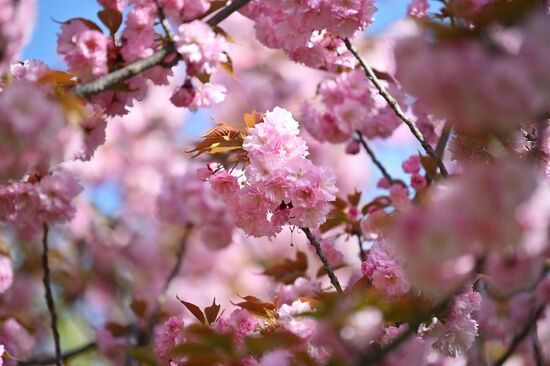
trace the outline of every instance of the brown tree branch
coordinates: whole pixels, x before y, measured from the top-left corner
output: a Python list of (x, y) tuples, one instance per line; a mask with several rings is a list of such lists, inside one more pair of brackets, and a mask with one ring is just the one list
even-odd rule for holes
[[(161, 311), (161, 307), (163, 299), (166, 295), (167, 290), (172, 282), (180, 272), (187, 243), (190, 233), (192, 229), (192, 225), (188, 225), (185, 229), (183, 236), (179, 244), (178, 250), (176, 256), (176, 261), (164, 283), (161, 293), (157, 301), (154, 309), (148, 323), (148, 334), (152, 333), (153, 329), (159, 318)], [(144, 344), (148, 344), (148, 339), (146, 339)], [(149, 338), (149, 335), (146, 335), (146, 338)]]
[(373, 151), (372, 150), (368, 145), (361, 132), (360, 131), (356, 131), (356, 133), (358, 140), (365, 150), (373, 162), (377, 167), (382, 174), (390, 183), (391, 184), (393, 184), (393, 180), (392, 178), (383, 165), (377, 158)]
[(366, 260), (366, 256), (365, 251), (363, 247), (363, 243), (361, 237), (361, 233), (359, 232), (354, 234), (356, 235), (358, 241), (359, 253), (359, 257), (361, 261), (362, 262), (364, 262)]
[(324, 269), (327, 273), (331, 283), (336, 289), (339, 294), (344, 293), (338, 279), (335, 274), (330, 264), (327, 259), (322, 250), (319, 242), (315, 236), (309, 228), (304, 227), (300, 229), (306, 234), (306, 235), (311, 245), (315, 248), (317, 255), (320, 259), (323, 264)]
[(414, 136), (420, 143), (427, 154), (435, 161), (439, 168), (442, 175), (447, 176), (448, 172), (445, 166), (432, 147), (427, 141), (412, 119), (411, 119), (404, 113), (396, 99), (389, 94), (378, 78), (373, 70), (360, 55), (358, 51), (347, 38), (342, 38), (347, 48), (354, 56), (356, 58), (363, 69), (367, 78), (371, 81), (378, 91), (380, 95), (384, 98), (390, 107), (401, 120), (407, 125)]
[(57, 314), (55, 309), (55, 305), (50, 284), (50, 271), (48, 257), (49, 246), (48, 245), (48, 239), (49, 227), (45, 222), (43, 225), (43, 235), (42, 244), (43, 248), (42, 255), (43, 282), (45, 290), (45, 297), (51, 319), (51, 328), (53, 335), (55, 347), (55, 356), (54, 363), (58, 366), (62, 366), (62, 358), (59, 333), (57, 325)]
[(542, 304), (537, 308), (521, 330), (513, 339), (506, 351), (492, 366), (500, 366), (504, 364), (514, 353), (516, 349), (529, 334), (530, 334), (531, 330), (542, 315), (547, 305)]
[[(62, 361), (66, 361), (77, 356), (94, 349), (98, 346), (95, 342), (91, 342), (84, 345), (66, 353), (61, 356)], [(39, 359), (24, 361), (19, 361), (18, 364), (20, 366), (43, 365), (50, 365), (55, 363), (57, 358), (53, 358)]]
[[(170, 41), (164, 47), (148, 57), (131, 63), (124, 67), (95, 80), (85, 84), (77, 85), (73, 90), (74, 94), (82, 98), (88, 97), (104, 91), (117, 84), (140, 73), (164, 62), (166, 57), (175, 52), (175, 48)], [(231, 4), (222, 9), (206, 22), (213, 28), (220, 23), (233, 13), (237, 11), (251, 0), (234, 0)]]
[(435, 151), (440, 160), (443, 160), (444, 156), (445, 149), (451, 133), (452, 129), (452, 127), (449, 122), (445, 122), (439, 139)]

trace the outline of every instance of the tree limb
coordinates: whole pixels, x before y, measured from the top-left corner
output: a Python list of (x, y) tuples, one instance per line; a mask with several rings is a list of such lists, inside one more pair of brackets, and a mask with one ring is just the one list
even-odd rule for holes
[[(106, 90), (111, 87), (144, 71), (155, 66), (163, 63), (166, 57), (175, 52), (175, 48), (171, 42), (168, 42), (163, 48), (146, 58), (138, 60), (95, 80), (85, 84), (77, 85), (73, 90), (74, 94), (82, 98), (88, 97)], [(235, 0), (229, 5), (222, 9), (206, 22), (213, 28), (216, 27), (222, 21), (248, 3), (251, 0)]]
[(45, 297), (51, 319), (51, 328), (53, 335), (55, 347), (55, 356), (54, 363), (58, 366), (62, 366), (62, 358), (59, 333), (57, 325), (57, 314), (55, 309), (55, 305), (50, 284), (50, 271), (48, 257), (48, 253), (49, 249), (48, 244), (48, 239), (49, 227), (45, 222), (43, 225), (43, 235), (42, 244), (43, 248), (42, 255), (43, 282), (45, 290)]
[(310, 243), (315, 249), (318, 256), (322, 262), (325, 270), (327, 273), (331, 283), (336, 289), (339, 294), (343, 293), (342, 288), (330, 264), (327, 259), (322, 250), (319, 242), (315, 236), (309, 228), (303, 227), (302, 230), (306, 235)]
[[(66, 361), (81, 354), (92, 350), (96, 348), (97, 344), (95, 342), (91, 342), (66, 353), (61, 356), (61, 361)], [(48, 365), (52, 364), (56, 362), (56, 358), (52, 358), (40, 359), (24, 361), (19, 361), (18, 364), (20, 366), (43, 365)]]
[(382, 174), (390, 183), (391, 184), (393, 184), (393, 180), (392, 178), (383, 165), (377, 158), (373, 151), (372, 150), (368, 145), (361, 132), (360, 131), (356, 131), (357, 136), (358, 140), (363, 147), (373, 162), (377, 167)]
[(407, 125), (414, 136), (420, 143), (427, 154), (435, 161), (439, 168), (442, 175), (447, 176), (448, 172), (442, 161), (420, 131), (413, 120), (408, 117), (403, 111), (395, 98), (389, 94), (376, 75), (371, 67), (366, 62), (347, 38), (342, 38), (347, 48), (354, 56), (358, 61), (363, 69), (367, 77), (374, 85), (380, 94), (386, 101), (390, 107), (401, 120)]
[(515, 336), (506, 351), (492, 366), (500, 366), (504, 364), (514, 353), (516, 349), (526, 337), (530, 334), (531, 330), (542, 315), (547, 305), (542, 304), (537, 308), (529, 319), (525, 324), (521, 331)]

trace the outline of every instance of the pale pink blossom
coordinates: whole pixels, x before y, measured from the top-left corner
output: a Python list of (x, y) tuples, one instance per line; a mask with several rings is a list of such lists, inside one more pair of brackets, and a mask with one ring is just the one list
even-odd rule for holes
[(11, 286), (13, 282), (13, 271), (11, 261), (9, 257), (4, 256), (0, 256), (0, 294), (6, 292)]

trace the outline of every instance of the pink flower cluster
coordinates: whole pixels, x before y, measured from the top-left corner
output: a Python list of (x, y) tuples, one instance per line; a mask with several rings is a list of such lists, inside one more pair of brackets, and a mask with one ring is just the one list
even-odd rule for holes
[(0, 182), (21, 179), (25, 174), (37, 171), (46, 172), (50, 166), (63, 160), (65, 150), (64, 141), (60, 137), (60, 132), (64, 127), (64, 117), (60, 105), (52, 101), (45, 92), (34, 84), (22, 82), (10, 86), (0, 94), (0, 114), (2, 118), (0, 122)]
[(399, 42), (396, 48), (397, 77), (405, 91), (418, 98), (428, 110), (438, 117), (445, 118), (452, 122), (459, 131), (477, 134), (481, 132), (509, 132), (522, 123), (538, 119), (550, 101), (550, 71), (550, 53), (545, 45), (547, 40), (542, 36), (550, 31), (550, 22), (544, 13), (529, 18), (526, 22), (516, 29), (506, 30), (497, 30), (487, 35), (491, 41), (491, 47), (472, 39), (433, 42), (426, 33)]
[[(320, 61), (331, 54), (335, 54), (336, 45), (342, 45), (338, 37), (352, 37), (357, 31), (362, 30), (373, 21), (373, 15), (376, 10), (372, 0), (335, 1), (331, 0), (309, 1), (274, 1), (253, 0), (242, 10), (243, 14), (255, 21), (256, 37), (265, 45), (271, 48), (282, 49), (294, 60), (302, 62), (314, 67), (329, 63)], [(327, 47), (329, 43), (333, 47)]]
[(210, 177), (211, 186), (224, 200), (235, 217), (236, 224), (248, 234), (257, 237), (274, 237), (287, 224), (315, 229), (324, 222), (331, 207), (329, 202), (335, 199), (336, 188), (335, 177), (325, 169), (316, 166), (306, 158), (308, 151), (305, 141), (299, 137), (298, 122), (294, 120), (290, 112), (277, 107), (273, 111), (267, 112), (262, 122), (250, 129), (243, 143), (243, 149), (246, 151), (249, 163), (244, 170), (245, 180), (241, 186), (236, 177), (224, 171), (217, 172)]
[(433, 341), (433, 347), (445, 356), (456, 357), (466, 353), (472, 346), (478, 333), (478, 322), (472, 317), (472, 313), (480, 310), (482, 299), (480, 293), (473, 291), (471, 285), (466, 291), (456, 297), (451, 305), (448, 315), (443, 322), (437, 320), (426, 333), (427, 337)]
[[(5, 348), (5, 352), (16, 359), (25, 359), (30, 356), (35, 349), (36, 345), (32, 335), (14, 318), (8, 318), (2, 322), (0, 330), (0, 342)], [(15, 361), (10, 360), (6, 363), (9, 365), (16, 365)]]
[(4, 75), (9, 68), (10, 63), (16, 61), (21, 51), (31, 34), (33, 28), (35, 13), (35, 0), (23, 0), (19, 1), (5, 0), (0, 0), (0, 77)]
[(188, 75), (192, 76), (201, 73), (211, 74), (216, 70), (219, 63), (227, 62), (228, 58), (226, 53), (228, 46), (223, 36), (215, 33), (210, 26), (199, 20), (183, 24), (178, 27), (178, 33), (175, 40), (178, 53), (185, 59), (187, 67), (186, 71)]
[(410, 181), (410, 185), (417, 191), (421, 190), (427, 186), (427, 180), (420, 172), (421, 167), (420, 162), (420, 155), (413, 155), (406, 160), (402, 164), (402, 168), (404, 172), (411, 175)]
[(498, 161), (490, 165), (479, 164), (471, 167), (468, 174), (455, 179), (446, 186), (440, 186), (432, 194), (430, 202), (422, 206), (415, 206), (398, 217), (392, 237), (400, 255), (407, 259), (406, 266), (411, 283), (429, 293), (440, 293), (457, 285), (473, 268), (477, 258), (493, 253), (527, 253), (531, 256), (542, 253), (548, 245), (548, 222), (541, 223), (538, 217), (549, 218), (550, 206), (547, 200), (544, 204), (534, 197), (541, 197), (548, 194), (549, 185), (539, 177), (535, 168), (524, 161), (510, 159), (506, 161)]
[(392, 254), (393, 249), (389, 248), (389, 244), (383, 241), (378, 241), (370, 248), (366, 261), (362, 263), (361, 268), (363, 275), (370, 279), (375, 287), (385, 295), (388, 299), (393, 300), (402, 296), (408, 292), (410, 288), (410, 284), (400, 261), (394, 254)]
[(0, 294), (6, 292), (11, 286), (13, 282), (13, 272), (12, 265), (11, 261), (9, 257), (4, 255), (0, 255)]
[[(319, 92), (326, 112), (320, 112), (306, 101), (302, 106), (302, 118), (306, 129), (313, 137), (322, 142), (340, 143), (349, 140), (357, 130), (369, 139), (377, 137), (386, 138), (390, 136), (400, 123), (399, 119), (386, 103), (382, 103), (370, 89), (370, 83), (361, 69), (339, 74), (335, 79), (324, 80), (319, 87)], [(396, 89), (392, 83), (389, 89)]]
[(201, 180), (195, 171), (191, 169), (184, 175), (165, 178), (162, 191), (158, 197), (157, 206), (158, 216), (162, 221), (184, 227), (192, 225), (200, 229), (202, 240), (208, 247), (215, 249), (222, 249), (231, 243), (234, 225), (231, 213), (223, 203), (218, 200), (212, 189)]
[[(57, 50), (63, 57), (70, 71), (84, 82), (93, 80), (131, 62), (150, 56), (163, 44), (155, 30), (161, 7), (175, 24), (180, 24), (174, 40), (178, 53), (185, 60), (187, 77), (184, 85), (176, 90), (172, 99), (175, 105), (194, 109), (221, 102), (225, 97), (225, 87), (206, 82), (195, 87), (200, 81), (190, 82), (193, 76), (213, 74), (219, 63), (228, 61), (227, 44), (223, 36), (215, 33), (206, 23), (193, 19), (205, 13), (210, 7), (210, 1), (203, 0), (199, 1), (167, 0), (157, 2), (148, 0), (133, 0), (128, 2), (129, 8), (120, 37), (106, 35), (94, 23), (78, 18), (63, 23), (58, 40)], [(103, 107), (107, 115), (122, 115), (127, 113), (127, 107), (132, 106), (134, 100), (144, 100), (147, 88), (147, 79), (158, 85), (168, 84), (168, 76), (172, 75), (172, 68), (157, 65), (138, 75), (132, 77), (123, 83), (92, 97), (93, 102)], [(99, 1), (105, 8), (121, 11), (125, 5), (122, 1)], [(174, 54), (167, 57), (166, 63), (173, 61), (177, 56)], [(181, 24), (183, 20), (192, 22)]]
[(57, 52), (62, 55), (70, 71), (79, 77), (83, 81), (89, 81), (94, 79), (107, 73), (108, 69), (107, 61), (108, 55), (108, 46), (110, 41), (100, 30), (94, 29), (79, 19), (64, 22), (58, 39)]
[(51, 224), (69, 221), (75, 214), (75, 209), (71, 202), (82, 190), (80, 184), (66, 171), (59, 170), (42, 178), (36, 182), (25, 182), (0, 185), (0, 221), (9, 223), (22, 237), (29, 238), (40, 232), (44, 223)]
[(155, 329), (154, 340), (154, 353), (163, 360), (169, 362), (171, 361), (169, 354), (169, 351), (176, 346), (185, 342), (184, 329), (184, 322), (180, 317), (172, 316), (162, 324)]
[(225, 98), (226, 90), (224, 86), (208, 82), (202, 82), (193, 76), (204, 75), (211, 75), (218, 69), (218, 65), (228, 61), (227, 51), (228, 45), (223, 36), (215, 33), (206, 23), (197, 20), (190, 23), (186, 23), (179, 26), (177, 36), (175, 40), (178, 52), (184, 59), (186, 63), (186, 70), (187, 76), (185, 82), (174, 93), (171, 99), (175, 106), (188, 107), (194, 111), (198, 108), (206, 108), (213, 104), (221, 103)]

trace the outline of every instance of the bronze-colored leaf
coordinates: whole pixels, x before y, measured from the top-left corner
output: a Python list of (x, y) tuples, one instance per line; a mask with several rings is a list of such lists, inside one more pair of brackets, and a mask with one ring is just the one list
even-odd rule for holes
[(128, 331), (128, 327), (115, 322), (108, 322), (105, 326), (105, 327), (113, 336), (118, 337), (122, 337), (127, 335)]
[(51, 82), (57, 85), (67, 87), (71, 87), (76, 85), (76, 77), (73, 75), (67, 72), (56, 70), (49, 70), (40, 76), (40, 78), (36, 81), (40, 84), (46, 84)]
[(1, 239), (0, 241), (0, 255), (8, 257), (10, 256), (10, 252), (8, 247), (6, 245)]
[(116, 9), (110, 8), (105, 8), (97, 13), (99, 18), (102, 22), (109, 30), (111, 35), (114, 35), (118, 30), (122, 22), (122, 13)]
[[(316, 275), (317, 278), (321, 277), (327, 274), (326, 270), (324, 266), (321, 266), (317, 272)], [(332, 267), (333, 270), (335, 271), (342, 268), (344, 268), (347, 266), (344, 264), (340, 264), (340, 265)]]
[(205, 308), (204, 313), (205, 313), (208, 324), (210, 324), (214, 323), (217, 319), (220, 309), (220, 305), (215, 303), (215, 297), (211, 306)]
[(272, 303), (264, 302), (257, 298), (253, 296), (248, 296), (244, 297), (240, 297), (245, 301), (237, 303), (232, 303), (233, 305), (238, 306), (249, 311), (250, 312), (255, 315), (262, 318), (270, 319), (276, 316), (276, 306)]
[(430, 180), (432, 180), (436, 177), (437, 171), (437, 164), (430, 156), (424, 155), (419, 154), (420, 158), (420, 162), (426, 173), (426, 177)]
[(205, 72), (201, 72), (194, 75), (194, 76), (204, 84), (208, 83), (210, 82), (211, 74)]
[(206, 132), (201, 142), (196, 145), (194, 149), (186, 152), (190, 153), (194, 153), (193, 158), (206, 152), (213, 154), (242, 149), (242, 144), (245, 136), (239, 131), (228, 125), (221, 123), (215, 127)]
[(233, 37), (230, 36), (224, 29), (219, 26), (215, 26), (213, 29), (213, 30), (215, 33), (223, 36), (227, 42), (232, 43), (236, 43), (236, 42)]
[(176, 296), (179, 301), (188, 309), (197, 320), (203, 324), (206, 324), (206, 319), (203, 313), (198, 306), (191, 303), (183, 300)]
[(349, 194), (347, 198), (348, 201), (352, 206), (357, 207), (357, 206), (359, 203), (361, 197), (361, 193), (360, 191), (356, 191), (352, 194)]
[(262, 274), (272, 277), (274, 281), (279, 282), (285, 284), (292, 284), (297, 278), (302, 277), (306, 277), (306, 273), (308, 266), (307, 257), (302, 251), (297, 251), (296, 260), (286, 259), (281, 263), (276, 264), (265, 269)]
[(103, 33), (103, 32), (100, 26), (99, 26), (94, 22), (88, 19), (80, 17), (75, 17), (77, 18), (72, 18), (62, 23), (63, 24), (68, 24), (74, 21), (81, 21), (86, 26), (90, 29), (93, 30)]
[(245, 125), (247, 130), (250, 129), (254, 128), (256, 124), (261, 123), (264, 117), (264, 113), (261, 113), (254, 111), (251, 113), (245, 113), (244, 115), (244, 119)]
[(329, 218), (320, 226), (320, 232), (325, 233), (332, 229), (345, 224), (349, 221), (347, 215), (339, 210), (334, 210), (329, 214)]
[(147, 304), (144, 300), (134, 299), (131, 304), (130, 306), (135, 315), (139, 318), (143, 318), (146, 314), (147, 308)]
[(225, 52), (227, 59), (228, 60), (219, 64), (222, 68), (224, 70), (232, 77), (234, 78), (235, 77), (234, 73), (233, 64), (231, 57)]

